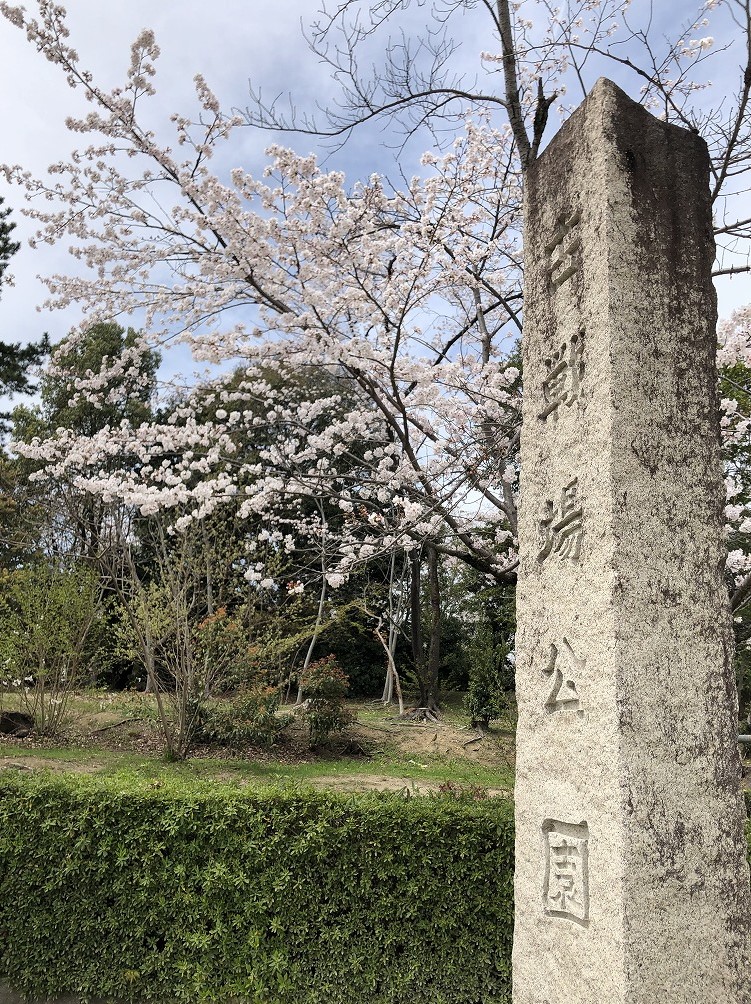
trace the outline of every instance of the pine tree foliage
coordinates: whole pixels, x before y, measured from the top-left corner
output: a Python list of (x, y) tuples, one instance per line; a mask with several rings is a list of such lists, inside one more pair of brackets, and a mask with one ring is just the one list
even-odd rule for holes
[[(39, 342), (31, 343), (25, 346), (18, 342), (13, 343), (0, 340), (0, 394), (7, 395), (18, 393), (33, 393), (35, 388), (29, 377), (28, 371), (33, 366), (39, 365), (50, 348), (46, 333)], [(8, 219), (11, 207), (2, 208), (5, 199), (0, 196), (0, 289), (11, 257), (20, 249), (20, 243), (11, 239), (11, 235), (16, 225)], [(4, 428), (8, 417), (8, 413), (0, 413), (0, 429)]]

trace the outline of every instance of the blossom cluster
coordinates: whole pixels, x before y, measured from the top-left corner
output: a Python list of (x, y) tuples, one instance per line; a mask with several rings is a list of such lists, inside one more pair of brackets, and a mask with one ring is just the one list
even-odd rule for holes
[[(240, 518), (265, 523), (269, 551), (305, 544), (326, 554), (325, 577), (332, 589), (344, 584), (353, 569), (383, 553), (411, 551), (426, 541), (500, 581), (509, 580), (517, 564), (516, 525), (521, 386), (516, 344), (521, 332), (521, 170), (510, 126), (498, 128), (482, 112), (469, 116), (449, 149), (424, 155), (420, 173), (396, 186), (377, 174), (351, 186), (340, 171), (323, 169), (316, 159), (274, 144), (261, 177), (237, 166), (225, 178), (209, 167), (216, 149), (232, 137), (243, 118), (225, 114), (203, 77), (195, 77), (197, 116), (173, 115), (174, 143), (166, 146), (141, 124), (141, 105), (153, 97), (158, 46), (148, 30), (135, 39), (125, 83), (111, 91), (100, 90), (68, 44), (63, 8), (42, 1), (39, 21), (4, 2), (0, 9), (91, 100), (92, 112), (67, 124), (73, 133), (95, 136), (90, 145), (51, 167), (49, 178), (34, 178), (19, 166), (2, 168), (7, 179), (25, 188), (38, 242), (66, 242), (81, 269), (48, 278), (48, 307), (80, 306), (84, 318), (71, 343), (96, 322), (139, 312), (145, 333), (118, 358), (103, 358), (101, 368), (74, 375), (72, 400), (103, 406), (117, 388), (138, 388), (147, 352), (187, 344), (194, 359), (219, 369), (174, 400), (168, 417), (136, 425), (125, 420), (85, 438), (66, 428), (16, 447), (41, 467), (38, 474), (149, 515), (172, 511), (178, 531), (232, 500)], [(606, 45), (626, 4), (587, 1), (564, 13), (552, 7), (542, 35), (518, 16), (519, 54), (527, 114), (534, 104), (534, 80), (564, 74), (581, 45)], [(671, 93), (687, 95), (693, 85), (684, 67), (703, 59), (712, 41), (698, 21), (669, 57), (676, 74)], [(750, 359), (747, 311), (723, 327), (722, 361)], [(723, 400), (723, 432), (730, 448), (748, 436), (749, 422), (731, 394)], [(246, 576), (264, 590), (277, 586), (251, 548)], [(726, 514), (732, 531), (748, 527), (748, 507), (729, 496)], [(728, 566), (735, 576), (747, 569), (746, 559), (735, 555)], [(52, 363), (65, 376), (64, 359)]]

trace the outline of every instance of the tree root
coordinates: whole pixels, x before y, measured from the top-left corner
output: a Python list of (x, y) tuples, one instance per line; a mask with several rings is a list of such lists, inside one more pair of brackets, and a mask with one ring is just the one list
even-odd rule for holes
[(402, 722), (414, 722), (440, 724), (440, 713), (435, 709), (427, 707), (409, 708), (399, 720)]

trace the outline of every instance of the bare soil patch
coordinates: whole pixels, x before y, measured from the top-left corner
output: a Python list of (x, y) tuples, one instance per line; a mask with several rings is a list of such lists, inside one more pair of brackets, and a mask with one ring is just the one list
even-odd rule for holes
[(401, 722), (397, 719), (377, 726), (358, 722), (351, 731), (353, 737), (359, 737), (372, 752), (391, 751), (421, 757), (439, 756), (490, 766), (514, 767), (514, 737), (507, 731), (493, 730), (485, 733), (449, 722), (417, 724)]
[[(424, 795), (442, 790), (444, 786), (443, 782), (377, 774), (369, 775), (357, 774), (347, 775), (340, 775), (321, 776), (310, 779), (309, 783), (314, 787), (337, 791), (357, 791), (364, 792), (375, 791), (403, 793), (407, 798), (416, 795)], [(508, 797), (511, 793), (509, 789), (498, 787), (482, 788), (483, 796), (494, 797), (503, 796)]]

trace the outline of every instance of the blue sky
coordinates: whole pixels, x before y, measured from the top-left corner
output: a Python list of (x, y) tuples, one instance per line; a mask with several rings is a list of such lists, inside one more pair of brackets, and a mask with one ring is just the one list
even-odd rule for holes
[[(201, 71), (226, 107), (246, 104), (249, 78), (262, 85), (266, 96), (290, 90), (306, 102), (330, 103), (337, 91), (326, 70), (308, 50), (299, 27), (320, 7), (320, 0), (189, 0), (156, 2), (147, 0), (69, 0), (70, 41), (101, 84), (112, 87), (121, 81), (128, 63), (130, 42), (144, 26), (154, 28), (161, 49), (154, 122), (191, 106), (193, 74)], [(63, 119), (87, 106), (66, 87), (58, 70), (37, 55), (22, 34), (3, 19), (0, 23), (0, 91), (4, 98), (0, 112), (0, 159), (41, 173), (50, 162), (63, 159), (81, 138), (67, 132)], [(10, 264), (17, 286), (3, 289), (0, 299), (0, 338), (28, 342), (46, 330), (57, 341), (78, 318), (74, 308), (48, 315), (35, 311), (45, 291), (34, 275), (67, 269), (69, 260), (62, 248), (42, 248), (32, 253), (25, 244)], [(343, 150), (330, 155), (329, 164), (344, 169), (351, 180), (374, 171), (393, 172), (393, 154), (384, 144), (394, 135), (372, 130), (356, 135)], [(466, 14), (453, 22), (453, 33), (465, 43), (462, 57), (472, 73), (478, 65), (477, 52), (493, 45), (485, 34), (485, 20), (477, 14)], [(246, 130), (233, 138), (232, 153), (238, 163), (252, 171), (262, 171), (265, 147), (273, 137)], [(669, 31), (694, 8), (690, 0), (661, 0), (654, 5), (657, 31)], [(751, 299), (751, 285), (745, 276), (719, 284), (721, 315)], [(21, 196), (1, 182), (0, 191), (12, 209), (19, 239), (27, 238), (31, 227), (20, 214)], [(408, 29), (423, 29), (428, 7), (414, 2), (404, 15)], [(315, 145), (311, 137), (287, 137), (282, 141), (304, 153)], [(635, 14), (645, 14), (649, 5), (646, 0), (632, 0)], [(535, 17), (535, 0), (529, 0), (529, 16)], [(714, 94), (724, 87), (722, 79), (715, 82)], [(554, 134), (557, 122), (550, 122), (548, 138)], [(731, 69), (741, 57), (725, 60)]]

